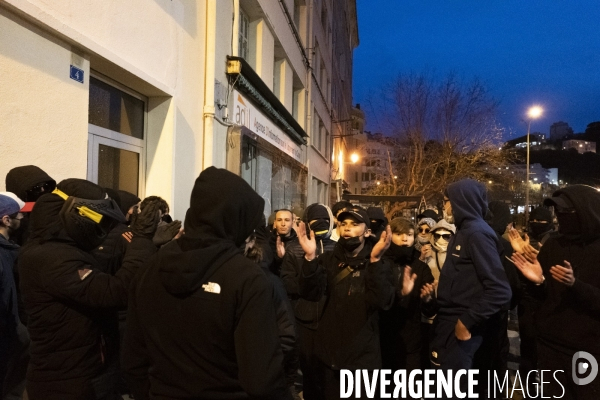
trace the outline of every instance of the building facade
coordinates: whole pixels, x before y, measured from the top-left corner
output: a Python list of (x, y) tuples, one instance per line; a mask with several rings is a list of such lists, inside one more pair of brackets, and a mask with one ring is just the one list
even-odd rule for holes
[[(166, 198), (175, 217), (183, 219), (195, 178), (208, 166), (227, 168), (243, 177), (265, 200), (265, 214), (282, 207), (303, 207), (314, 201), (328, 203), (332, 177), (333, 136), (338, 134), (334, 124), (351, 113), (351, 63), (358, 36), (355, 1), (309, 0), (158, 0), (51, 2), (40, 0), (8, 0), (0, 3), (0, 93), (5, 100), (0, 106), (0, 177), (15, 166), (33, 164), (47, 171), (57, 181), (70, 177), (85, 178), (104, 186), (127, 190), (141, 197), (154, 194)], [(350, 65), (338, 66), (342, 58)]]
[(574, 140), (567, 140), (562, 142), (562, 149), (565, 150), (574, 149), (578, 151), (578, 153), (582, 154), (586, 152), (591, 152), (596, 153), (596, 144), (597, 143), (583, 140), (578, 140), (572, 139)]

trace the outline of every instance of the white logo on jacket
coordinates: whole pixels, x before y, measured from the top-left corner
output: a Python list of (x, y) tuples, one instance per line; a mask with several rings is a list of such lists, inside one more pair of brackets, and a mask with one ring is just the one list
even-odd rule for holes
[(206, 284), (202, 285), (202, 287), (204, 290), (206, 292), (218, 294), (221, 292), (221, 288), (219, 284), (217, 283), (209, 282)]

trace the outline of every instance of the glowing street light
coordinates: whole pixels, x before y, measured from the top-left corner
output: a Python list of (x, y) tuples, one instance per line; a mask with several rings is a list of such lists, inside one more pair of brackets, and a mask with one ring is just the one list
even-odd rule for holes
[(525, 222), (528, 223), (529, 211), (529, 191), (530, 181), (529, 177), (530, 173), (530, 129), (531, 121), (538, 118), (542, 115), (543, 109), (538, 106), (532, 106), (528, 111), (528, 118), (527, 139), (527, 150), (526, 173), (526, 178), (525, 207)]
[(359, 155), (356, 153), (352, 153), (350, 157), (351, 162), (354, 164), (359, 161)]

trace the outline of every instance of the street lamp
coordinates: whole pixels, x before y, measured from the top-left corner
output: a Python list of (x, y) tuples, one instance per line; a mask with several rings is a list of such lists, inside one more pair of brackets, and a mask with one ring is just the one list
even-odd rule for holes
[(537, 106), (532, 106), (528, 111), (528, 116), (527, 141), (526, 178), (525, 204), (525, 223), (529, 222), (528, 221), (529, 213), (529, 193), (530, 159), (530, 129), (531, 121), (540, 117), (543, 111), (541, 107)]

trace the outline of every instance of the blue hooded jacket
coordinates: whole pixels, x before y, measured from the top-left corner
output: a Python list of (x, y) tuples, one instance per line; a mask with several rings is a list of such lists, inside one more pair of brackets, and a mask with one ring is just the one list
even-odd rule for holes
[(447, 189), (447, 196), (450, 200), (457, 231), (448, 245), (448, 254), (441, 272), (437, 298), (439, 309), (438, 316), (442, 318), (458, 318), (470, 330), (501, 310), (511, 300), (511, 289), (500, 258), (502, 247), (493, 229), (485, 222), (484, 217), (487, 210), (487, 199), (485, 186), (477, 181), (466, 179), (450, 184)]

